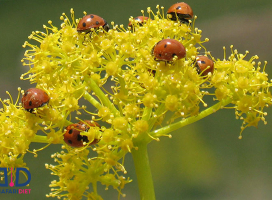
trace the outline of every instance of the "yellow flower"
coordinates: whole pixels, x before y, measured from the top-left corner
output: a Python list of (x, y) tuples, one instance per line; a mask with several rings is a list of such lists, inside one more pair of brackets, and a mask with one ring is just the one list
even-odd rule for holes
[[(18, 102), (19, 96), (15, 104), (12, 99), (1, 101), (4, 107), (0, 112), (0, 132), (1, 136), (0, 159), (1, 166), (15, 167), (24, 166), (23, 157), (28, 150), (30, 142), (38, 142), (50, 144), (64, 143), (63, 139), (64, 129), (72, 139), (81, 140), (86, 136), (89, 140), (89, 144), (95, 140), (100, 141), (90, 146), (85, 141), (81, 148), (74, 148), (66, 144), (62, 146), (62, 152), (51, 155), (57, 165), (46, 165), (58, 179), (51, 182), (52, 192), (47, 196), (72, 199), (79, 199), (84, 196), (90, 199), (103, 199), (97, 192), (98, 181), (107, 188), (112, 185), (117, 191), (119, 196), (122, 195), (121, 189), (132, 180), (123, 176), (126, 172), (124, 165), (124, 157), (128, 152), (132, 153), (139, 150), (139, 146), (147, 145), (151, 140), (158, 140), (162, 136), (171, 137), (170, 132), (201, 119), (231, 103), (237, 118), (243, 120), (242, 131), (248, 126), (256, 126), (260, 120), (265, 121), (266, 114), (263, 110), (272, 103), (270, 89), (271, 85), (265, 72), (266, 62), (262, 69), (260, 61), (256, 66), (257, 55), (245, 60), (248, 53), (240, 54), (231, 46), (232, 55), (222, 60), (213, 58), (203, 45), (209, 39), (201, 40), (202, 31), (194, 27), (194, 22), (185, 23), (178, 21), (173, 21), (165, 17), (163, 8), (157, 7), (156, 15), (149, 7), (147, 11), (148, 18), (142, 25), (131, 19), (132, 27), (113, 25), (108, 31), (102, 28), (92, 28), (90, 32), (78, 33), (77, 26), (79, 19), (74, 19), (74, 12), (71, 8), (71, 20), (63, 13), (60, 19), (64, 21), (59, 29), (49, 21), (48, 26), (44, 26), (45, 32), (38, 31), (32, 32), (28, 39), (32, 42), (25, 42), (23, 47), (27, 48), (22, 63), (29, 67), (29, 71), (22, 75), (21, 79), (28, 80), (39, 88), (43, 88), (50, 97), (50, 102), (44, 107), (38, 108), (32, 113), (25, 111)], [(160, 41), (167, 38), (174, 39), (186, 48), (186, 57), (179, 59), (173, 53), (171, 61), (159, 61), (154, 59), (153, 48)], [(213, 60), (215, 69), (206, 76), (202, 76), (196, 58), (202, 51)], [(92, 120), (96, 122), (102, 122), (104, 126), (90, 127), (76, 131), (77, 135), (64, 128), (71, 124), (81, 122), (85, 120)], [(205, 101), (210, 97), (214, 98), (214, 105), (208, 105)], [(93, 192), (89, 192), (89, 185), (93, 186)], [(162, 128), (156, 126), (168, 124)], [(42, 130), (43, 136), (37, 133)], [(94, 152), (90, 159), (90, 151)], [(38, 150), (32, 150), (35, 155)]]
[(7, 93), (10, 97), (10, 99), (0, 100), (3, 106), (0, 111), (0, 137), (1, 135), (0, 144), (0, 166), (9, 168), (14, 167), (23, 167), (27, 165), (23, 162), (23, 158), (29, 149), (30, 144), (35, 135), (36, 131), (40, 129), (40, 128), (37, 124), (33, 123), (32, 118), (29, 118), (29, 113), (17, 104), (20, 96), (21, 89), (19, 87), (19, 94), (15, 103), (12, 98), (8, 92)]

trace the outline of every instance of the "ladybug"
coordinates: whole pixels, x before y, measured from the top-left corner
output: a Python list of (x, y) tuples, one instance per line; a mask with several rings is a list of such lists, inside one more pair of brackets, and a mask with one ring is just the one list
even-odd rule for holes
[[(92, 127), (99, 127), (100, 129), (100, 125), (97, 123), (96, 122), (92, 123), (88, 120), (83, 121), (85, 122), (80, 122), (73, 124), (70, 125), (66, 127), (66, 131), (64, 134), (64, 140), (69, 146), (76, 147), (82, 147), (84, 146), (83, 143), (84, 142), (88, 143), (89, 141), (87, 136), (85, 135), (81, 135), (80, 133), (84, 131), (86, 132), (90, 129), (90, 125)], [(99, 139), (95, 139), (89, 144), (95, 144), (99, 142)]]
[(81, 33), (82, 32), (86, 32), (86, 33), (90, 32), (92, 28), (97, 29), (100, 27), (103, 27), (104, 30), (107, 31), (109, 30), (109, 26), (105, 20), (99, 16), (98, 15), (91, 14), (84, 16), (79, 22), (77, 27), (77, 31)]
[[(143, 26), (145, 22), (150, 18), (148, 17), (143, 16), (139, 16), (135, 18), (134, 19), (135, 23), (139, 24), (139, 26)], [(132, 21), (130, 21), (128, 25), (130, 27), (134, 26), (132, 25)]]
[(185, 23), (189, 23), (188, 19), (191, 19), (193, 16), (193, 11), (191, 7), (187, 4), (183, 2), (179, 2), (179, 3), (174, 4), (168, 9), (167, 14), (169, 14), (169, 18), (174, 21), (178, 20), (177, 19), (181, 22)]
[(85, 121), (81, 121), (77, 123), (81, 125), (84, 127), (85, 127), (85, 131), (88, 131), (90, 127), (97, 127), (101, 128), (101, 127), (97, 122), (93, 122), (93, 123), (89, 120), (83, 120)]
[(164, 39), (155, 44), (151, 52), (154, 57), (155, 60), (160, 61), (165, 61), (170, 62), (168, 61), (173, 61), (174, 56), (177, 56), (178, 59), (184, 58), (186, 54), (186, 50), (184, 46), (178, 41), (174, 39)]
[(206, 56), (205, 56), (200, 55), (196, 57), (196, 65), (198, 73), (202, 75), (203, 76), (207, 76), (209, 72), (213, 73), (214, 69), (214, 65), (213, 61)]
[(24, 94), (21, 100), (22, 102), (22, 106), (28, 111), (32, 113), (35, 107), (36, 108), (41, 107), (47, 104), (48, 103), (50, 98), (46, 92), (41, 89), (37, 88), (29, 88)]

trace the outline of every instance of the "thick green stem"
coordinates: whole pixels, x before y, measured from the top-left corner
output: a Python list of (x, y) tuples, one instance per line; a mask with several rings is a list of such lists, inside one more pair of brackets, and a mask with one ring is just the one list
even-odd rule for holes
[[(155, 195), (152, 177), (149, 162), (147, 151), (147, 145), (152, 139), (148, 137), (149, 138), (142, 138), (138, 137), (140, 138), (135, 138), (134, 143), (135, 146), (138, 147), (138, 150), (133, 149), (132, 154), (136, 171), (137, 177), (140, 193), (141, 200), (155, 200)], [(196, 116), (190, 117), (188, 118), (172, 124), (166, 127), (161, 128), (161, 129), (150, 132), (150, 136), (151, 135), (158, 137), (162, 135), (165, 135), (186, 125), (190, 124), (203, 118), (215, 112), (230, 103), (231, 103), (231, 99), (227, 99), (218, 103), (203, 111), (199, 114)], [(160, 111), (164, 109), (162, 108), (161, 107)]]
[(153, 181), (150, 167), (149, 162), (147, 150), (147, 144), (145, 143), (140, 143), (138, 146), (137, 144), (138, 150), (133, 149), (132, 152), (132, 154), (136, 171), (141, 200), (155, 200), (155, 195)]

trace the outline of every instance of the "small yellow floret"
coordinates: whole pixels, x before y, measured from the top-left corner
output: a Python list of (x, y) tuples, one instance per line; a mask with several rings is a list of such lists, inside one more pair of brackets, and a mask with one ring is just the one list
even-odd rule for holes
[(177, 96), (175, 95), (169, 95), (166, 97), (165, 104), (166, 108), (171, 111), (176, 111), (178, 107), (178, 101), (179, 103)]
[(137, 131), (139, 133), (143, 133), (147, 131), (149, 127), (148, 122), (144, 120), (139, 120), (134, 123), (134, 127), (135, 131)]
[(113, 123), (114, 128), (117, 129), (121, 130), (125, 130), (127, 127), (128, 122), (127, 122), (126, 118), (122, 117), (118, 117), (114, 119), (112, 125)]

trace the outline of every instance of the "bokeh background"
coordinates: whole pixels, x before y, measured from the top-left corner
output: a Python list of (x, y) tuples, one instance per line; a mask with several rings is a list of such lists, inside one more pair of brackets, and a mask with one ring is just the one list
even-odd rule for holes
[[(162, 138), (160, 142), (152, 142), (149, 147), (150, 160), (154, 179), (157, 200), (218, 200), (254, 200), (258, 199), (267, 200), (272, 199), (272, 109), (268, 108), (267, 125), (260, 123), (258, 128), (248, 128), (244, 131), (242, 140), (238, 140), (240, 128), (242, 122), (235, 119), (234, 110), (222, 110), (200, 121), (175, 132), (172, 139)], [(84, 0), (79, 1), (71, 0), (49, 0), (45, 1), (23, 0), (0, 0), (0, 97), (3, 99), (8, 97), (5, 91), (9, 91), (13, 97), (17, 97), (17, 86), (26, 89), (31, 85), (26, 81), (20, 81), (20, 75), (28, 70), (20, 62), (25, 51), (21, 46), (33, 30), (43, 30), (42, 25), (51, 19), (56, 27), (62, 22), (58, 19), (63, 12), (69, 14), (70, 8), (74, 8), (76, 18), (83, 17), (83, 11), (100, 15), (109, 22), (113, 21), (117, 24), (127, 24), (130, 16), (141, 16), (140, 10), (145, 10), (150, 6), (154, 11), (157, 4), (164, 6), (167, 10), (175, 1), (167, 0)], [(207, 37), (211, 40), (205, 45), (214, 57), (222, 59), (223, 55), (222, 47), (227, 46), (227, 56), (231, 53), (229, 48), (231, 44), (242, 53), (249, 49), (251, 55), (257, 54), (262, 62), (268, 60), (267, 71), (272, 79), (272, 58), (271, 54), (272, 44), (272, 0), (230, 0), (226, 1), (210, 0), (191, 0), (187, 2), (192, 8), (197, 16), (196, 26), (203, 31), (203, 39)], [(54, 145), (39, 153), (37, 159), (30, 154), (25, 157), (32, 175), (32, 179), (30, 183), (31, 195), (0, 194), (0, 199), (28, 200), (35, 199), (47, 199), (44, 195), (50, 192), (48, 185), (53, 178), (45, 168), (43, 163), (54, 163), (49, 155), (60, 150), (60, 145)], [(122, 191), (127, 194), (126, 200), (140, 200), (132, 157), (127, 155), (125, 165), (129, 175), (134, 181)], [(105, 191), (103, 185), (99, 191), (106, 200), (117, 199), (117, 192), (112, 190)], [(31, 148), (38, 148), (35, 144)]]

